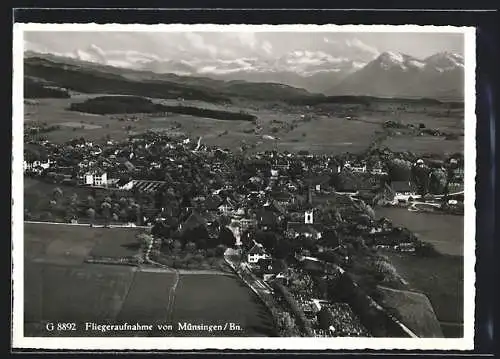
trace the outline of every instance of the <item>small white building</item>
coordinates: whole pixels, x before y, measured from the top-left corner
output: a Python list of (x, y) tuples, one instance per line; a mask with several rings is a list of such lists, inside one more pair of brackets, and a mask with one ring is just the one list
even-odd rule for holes
[(24, 160), (23, 163), (23, 170), (24, 172), (29, 171), (31, 171), (38, 168), (44, 169), (48, 169), (49, 168), (51, 164), (50, 160), (47, 159), (46, 161), (34, 160), (36, 161), (28, 161)]
[(314, 222), (313, 214), (313, 210), (306, 210), (304, 216), (304, 223), (307, 224), (313, 224)]
[(258, 243), (254, 243), (256, 244), (248, 251), (247, 256), (247, 262), (253, 264), (257, 263), (260, 259), (271, 259), (271, 256), (268, 254), (266, 252), (262, 245)]
[(103, 171), (90, 171), (81, 174), (78, 176), (78, 180), (79, 184), (100, 187), (107, 187), (108, 183), (107, 173)]

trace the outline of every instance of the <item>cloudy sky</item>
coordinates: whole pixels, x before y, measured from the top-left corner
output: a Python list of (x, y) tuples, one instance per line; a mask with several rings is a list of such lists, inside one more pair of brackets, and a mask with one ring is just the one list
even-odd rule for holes
[(347, 62), (356, 66), (361, 66), (385, 51), (401, 52), (421, 59), (436, 53), (445, 51), (463, 54), (463, 35), (450, 33), (376, 33), (302, 32), (133, 32), (37, 32), (24, 32), (25, 49), (40, 52), (51, 53), (110, 65), (153, 70), (191, 73), (195, 67), (197, 73), (226, 72), (256, 69), (271, 65), (275, 68), (281, 67), (298, 72), (303, 72), (333, 68)]

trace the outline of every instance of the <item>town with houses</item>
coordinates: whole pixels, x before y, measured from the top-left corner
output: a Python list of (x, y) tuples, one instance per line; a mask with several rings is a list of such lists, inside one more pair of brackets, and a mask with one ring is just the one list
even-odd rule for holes
[[(307, 153), (231, 151), (203, 144), (204, 139), (150, 132), (132, 135), (125, 141), (109, 140), (100, 145), (81, 138), (60, 144), (38, 139), (26, 139), (24, 153), (24, 175), (52, 185), (56, 191), (88, 193), (88, 198), (48, 214), (25, 209), (25, 219), (36, 221), (59, 221), (109, 227), (117, 224), (147, 228), (151, 239), (145, 263), (162, 265), (161, 257), (179, 243), (185, 248), (221, 248), (225, 262), (254, 291), (270, 310), (282, 336), (420, 336), (376, 303), (376, 286), (369, 282), (368, 270), (360, 267), (360, 263), (369, 263), (380, 276), (374, 275), (374, 283), (395, 281), (386, 263), (378, 259), (377, 250), (419, 253), (430, 249), (407, 230), (392, 224), (387, 218), (376, 216), (377, 208), (384, 206), (402, 207), (414, 212), (424, 211), (463, 215), (463, 154), (443, 159), (392, 152), (385, 148), (371, 148), (362, 154), (320, 155)], [(387, 319), (373, 320), (381, 317), (393, 319), (389, 325)]]

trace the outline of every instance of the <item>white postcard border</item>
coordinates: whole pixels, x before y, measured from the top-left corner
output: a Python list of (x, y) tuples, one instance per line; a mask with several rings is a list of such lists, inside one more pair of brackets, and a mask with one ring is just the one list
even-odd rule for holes
[[(137, 24), (53, 24), (15, 23), (13, 37), (13, 97), (12, 206), (12, 278), (13, 300), (12, 325), (12, 348), (50, 349), (117, 350), (191, 350), (216, 349), (253, 350), (267, 349), (272, 350), (356, 350), (363, 349), (386, 350), (396, 349), (411, 350), (470, 350), (474, 349), (475, 277), (475, 186), (476, 166), (475, 61), (475, 27), (402, 25), (264, 25), (168, 24), (149, 25)], [(178, 337), (146, 338), (127, 337), (123, 338), (91, 337), (80, 338), (44, 337), (23, 337), (23, 305), (24, 301), (23, 280), (24, 276), (23, 181), (22, 165), (23, 157), (23, 66), (24, 38), (22, 34), (26, 31), (121, 31), (138, 32), (227, 31), (284, 32), (288, 31), (311, 32), (412, 32), (439, 33), (464, 33), (465, 59), (465, 108), (464, 112), (465, 134), (464, 146), (465, 166), (464, 170), (465, 200), (465, 216), (468, 220), (464, 225), (464, 338), (419, 338), (415, 339), (387, 338), (235, 338)]]

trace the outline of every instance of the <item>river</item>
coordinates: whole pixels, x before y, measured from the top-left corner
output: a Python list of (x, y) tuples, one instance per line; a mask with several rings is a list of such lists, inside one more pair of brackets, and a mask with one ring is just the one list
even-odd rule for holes
[(395, 225), (405, 227), (417, 235), (422, 240), (433, 244), (438, 251), (442, 253), (457, 256), (463, 256), (464, 246), (464, 217), (462, 216), (443, 214), (435, 214), (423, 212), (409, 212), (406, 208), (388, 207), (380, 207), (375, 210), (377, 217), (387, 217)]

